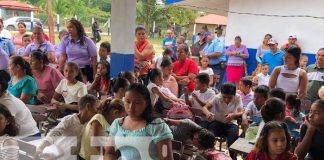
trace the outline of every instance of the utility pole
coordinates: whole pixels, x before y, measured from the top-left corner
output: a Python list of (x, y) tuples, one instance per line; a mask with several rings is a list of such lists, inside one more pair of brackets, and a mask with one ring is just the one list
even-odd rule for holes
[(52, 44), (55, 44), (55, 39), (54, 30), (55, 24), (54, 26), (54, 21), (52, 13), (53, 13), (52, 10), (52, 0), (47, 0), (47, 11), (48, 19), (49, 35), (49, 39)]

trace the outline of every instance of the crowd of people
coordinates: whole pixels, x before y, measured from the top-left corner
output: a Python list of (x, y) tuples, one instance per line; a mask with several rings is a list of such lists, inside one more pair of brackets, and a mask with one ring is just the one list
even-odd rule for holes
[[(81, 22), (72, 18), (67, 25), (67, 30), (62, 30), (59, 34), (60, 43), (55, 46), (47, 40), (42, 26), (35, 26), (31, 35), (26, 33), (26, 25), (22, 22), (18, 23), (19, 32), (7, 37), (1, 33), (0, 38), (0, 159), (17, 159), (19, 147), (12, 136), (18, 136), (27, 142), (41, 137), (41, 142), (37, 145), (36, 156), (42, 156), (45, 148), (54, 144), (64, 153), (64, 160), (76, 156), (80, 159), (90, 160), (95, 155), (108, 159), (116, 159), (120, 157), (128, 159), (173, 159), (172, 140), (195, 146), (203, 157), (207, 158), (210, 151), (214, 150), (217, 136), (226, 139), (228, 148), (241, 136), (255, 144), (255, 149), (248, 154), (247, 160), (287, 159), (291, 160), (308, 158), (316, 160), (323, 158), (324, 124), (324, 48), (320, 48), (316, 54), (316, 62), (307, 66), (307, 57), (303, 55), (295, 35), (289, 36), (288, 42), (279, 49), (277, 41), (270, 34), (266, 34), (262, 43), (258, 49), (255, 59), (259, 64), (251, 76), (247, 74), (245, 61), (250, 55), (240, 36), (234, 37), (234, 44), (227, 47), (220, 27), (215, 34), (205, 30), (198, 33), (198, 41), (191, 46), (184, 36), (176, 35), (175, 30), (168, 30), (162, 44), (164, 51), (160, 57), (155, 57), (154, 45), (148, 41), (145, 27), (140, 26), (135, 29), (134, 58), (134, 71), (122, 71), (118, 77), (111, 77), (110, 54), (110, 42), (104, 41), (97, 50), (96, 44), (101, 38), (98, 31), (94, 40), (88, 37)], [(29, 108), (37, 105), (53, 106), (49, 118), (59, 122), (46, 136), (41, 136), (42, 129), (38, 127)], [(195, 119), (169, 119), (166, 114), (173, 106), (188, 106), (194, 110), (200, 110)], [(105, 147), (93, 146), (94, 137), (108, 137), (105, 141)], [(232, 159), (237, 159), (237, 154), (230, 150), (229, 154)], [(291, 145), (297, 136), (299, 141), (297, 146)], [(94, 23), (93, 30), (100, 31)], [(67, 137), (77, 137), (71, 140)], [(0, 20), (1, 27), (4, 21)], [(77, 145), (71, 148), (72, 143)]]

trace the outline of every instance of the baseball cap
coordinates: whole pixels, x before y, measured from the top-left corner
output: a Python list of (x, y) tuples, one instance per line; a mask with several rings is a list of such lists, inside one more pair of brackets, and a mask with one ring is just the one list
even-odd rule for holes
[(205, 32), (204, 35), (204, 37), (206, 37), (212, 34), (210, 33), (212, 32)]
[(295, 35), (291, 35), (287, 38), (292, 39), (297, 39), (297, 36)]
[(268, 42), (268, 44), (277, 44), (277, 41), (273, 39), (270, 39)]

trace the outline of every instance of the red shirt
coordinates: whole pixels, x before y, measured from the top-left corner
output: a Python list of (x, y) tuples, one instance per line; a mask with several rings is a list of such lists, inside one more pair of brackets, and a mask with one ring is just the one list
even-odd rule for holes
[[(137, 40), (135, 43), (135, 47), (140, 51), (138, 52), (142, 52), (145, 48), (151, 44), (149, 41), (145, 40), (145, 42), (140, 45)], [(141, 64), (136, 64), (135, 62), (135, 65), (139, 66), (140, 70), (140, 75), (147, 75), (148, 73), (148, 69), (149, 71), (150, 67), (142, 67)], [(151, 54), (146, 57), (145, 61), (149, 63), (150, 64), (154, 57), (154, 52), (151, 53)]]
[[(198, 66), (192, 59), (188, 58), (184, 63), (180, 63), (179, 61), (174, 62), (173, 65), (173, 73), (174, 73), (178, 76), (188, 76), (190, 72), (196, 75), (197, 75), (199, 71)], [(187, 86), (190, 92), (192, 92), (194, 89), (194, 80), (192, 80)]]
[[(258, 155), (257, 155), (255, 150), (252, 150), (247, 156), (245, 159), (246, 160), (271, 160), (267, 153), (262, 153)], [(297, 160), (297, 157), (293, 154), (289, 152), (290, 153), (284, 153), (279, 156), (278, 156), (276, 160)]]

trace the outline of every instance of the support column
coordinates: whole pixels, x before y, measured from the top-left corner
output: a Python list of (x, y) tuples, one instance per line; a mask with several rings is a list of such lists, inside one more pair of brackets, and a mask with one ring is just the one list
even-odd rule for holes
[(29, 16), (31, 16), (31, 20), (30, 31), (33, 32), (33, 27), (34, 23), (33, 25), (34, 21), (34, 15), (33, 11), (31, 11), (31, 15)]
[(136, 4), (136, 0), (112, 0), (111, 21), (111, 31), (112, 35), (111, 40), (111, 77), (117, 77), (121, 71), (134, 71), (134, 42), (135, 36)]

